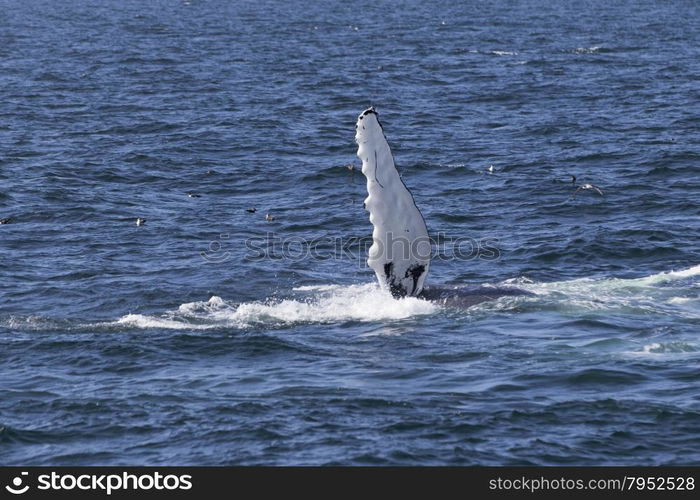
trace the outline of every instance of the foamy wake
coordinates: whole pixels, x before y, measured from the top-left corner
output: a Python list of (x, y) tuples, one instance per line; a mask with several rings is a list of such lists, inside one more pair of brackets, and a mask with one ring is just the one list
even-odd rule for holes
[(117, 324), (140, 328), (186, 329), (237, 328), (245, 328), (260, 325), (280, 325), (302, 323), (331, 323), (347, 321), (360, 321), (365, 322), (399, 320), (433, 313), (441, 308), (437, 304), (414, 298), (407, 298), (396, 300), (387, 292), (380, 290), (376, 283), (350, 286), (329, 285), (300, 287), (294, 290), (300, 298), (238, 303), (228, 301), (216, 296), (212, 297), (207, 301), (201, 301), (182, 304), (176, 311), (157, 316), (130, 314), (118, 319)]
[(640, 278), (629, 279), (607, 278), (585, 278), (560, 282), (539, 283), (523, 278), (506, 280), (503, 284), (524, 289), (535, 294), (534, 300), (556, 304), (558, 309), (574, 313), (589, 312), (657, 313), (674, 315), (689, 318), (700, 318), (700, 297), (698, 293), (700, 286), (700, 264), (687, 269), (660, 273)]

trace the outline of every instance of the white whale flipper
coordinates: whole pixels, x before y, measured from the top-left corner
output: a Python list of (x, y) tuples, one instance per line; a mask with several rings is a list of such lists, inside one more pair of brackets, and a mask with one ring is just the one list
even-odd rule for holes
[(411, 194), (403, 182), (395, 166), (392, 154), (375, 110), (371, 108), (362, 112), (357, 121), (355, 138), (358, 145), (357, 155), (362, 161), (362, 171), (367, 179), (368, 196), (365, 200), (365, 208), (371, 213), (369, 218), (373, 225), (373, 244), (369, 251), (368, 265), (375, 271), (381, 286), (388, 288), (395, 297), (416, 296), (421, 292), (430, 264), (431, 247), (425, 222)]

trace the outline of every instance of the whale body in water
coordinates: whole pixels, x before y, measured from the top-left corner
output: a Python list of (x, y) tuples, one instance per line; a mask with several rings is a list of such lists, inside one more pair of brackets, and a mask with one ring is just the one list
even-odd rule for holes
[(362, 171), (366, 178), (368, 195), (364, 203), (373, 227), (373, 243), (369, 250), (368, 265), (373, 269), (382, 288), (388, 289), (395, 298), (411, 296), (455, 306), (464, 307), (505, 296), (529, 295), (529, 292), (513, 288), (486, 286), (426, 286), (425, 282), (430, 267), (431, 245), (425, 221), (412, 195), (400, 177), (376, 110), (370, 107), (360, 114), (357, 121), (355, 139), (358, 145), (357, 155), (362, 160)]

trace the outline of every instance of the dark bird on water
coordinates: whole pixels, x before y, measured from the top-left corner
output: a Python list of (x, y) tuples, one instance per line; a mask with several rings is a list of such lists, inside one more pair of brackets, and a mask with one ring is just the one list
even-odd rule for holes
[(0, 224), (8, 224), (12, 222), (12, 219), (10, 218), (3, 218), (1, 219), (0, 220)]
[(254, 208), (249, 208), (245, 210), (246, 212), (251, 213), (256, 213), (257, 211), (257, 209), (253, 207)]
[(561, 180), (556, 178), (554, 179), (553, 180), (554, 183), (560, 183), (575, 184), (576, 180), (576, 176), (572, 175), (569, 175), (570, 179), (568, 180)]

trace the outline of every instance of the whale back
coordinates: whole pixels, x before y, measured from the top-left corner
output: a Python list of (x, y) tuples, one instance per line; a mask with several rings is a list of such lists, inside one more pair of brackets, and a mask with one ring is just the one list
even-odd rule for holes
[(464, 309), (483, 302), (490, 301), (503, 297), (535, 296), (530, 292), (512, 287), (476, 286), (458, 286), (440, 285), (434, 286), (425, 286), (418, 297), (449, 307)]
[(431, 248), (425, 221), (410, 192), (402, 180), (395, 166), (392, 154), (375, 110), (371, 107), (360, 114), (357, 121), (355, 138), (358, 145), (357, 155), (362, 160), (362, 172), (366, 176), (368, 196), (365, 200), (365, 207), (369, 212), (369, 219), (373, 226), (373, 243), (369, 250), (368, 264), (374, 271), (381, 286), (390, 290), (395, 297), (416, 296), (422, 291), (430, 264)]

